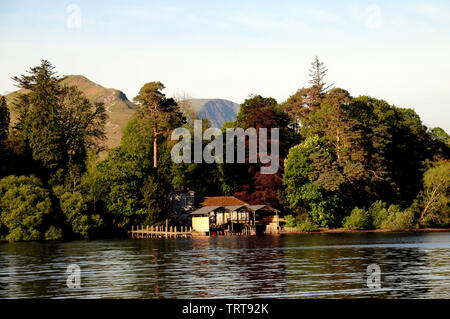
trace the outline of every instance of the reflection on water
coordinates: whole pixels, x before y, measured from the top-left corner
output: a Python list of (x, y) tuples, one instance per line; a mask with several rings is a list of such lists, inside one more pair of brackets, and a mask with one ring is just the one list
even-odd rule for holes
[[(450, 298), (450, 232), (408, 234), (390, 233), (317, 234), (253, 237), (222, 237), (183, 239), (87, 241), (63, 243), (20, 243), (0, 245), (0, 298), (19, 298), (23, 297), (46, 298), (229, 298), (342, 298), (367, 297), (390, 298), (400, 297), (415, 298)], [(382, 267), (381, 289), (371, 289), (366, 286), (366, 268), (372, 262)], [(69, 289), (66, 285), (68, 264), (78, 264), (81, 269), (81, 289)]]

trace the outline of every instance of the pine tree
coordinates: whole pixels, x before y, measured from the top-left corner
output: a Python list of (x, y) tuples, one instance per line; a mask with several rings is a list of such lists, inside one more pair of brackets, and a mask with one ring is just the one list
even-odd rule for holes
[(316, 56), (314, 61), (312, 63), (312, 68), (309, 70), (311, 79), (309, 82), (312, 86), (313, 87), (317, 88), (319, 93), (322, 95), (326, 94), (328, 91), (333, 85), (334, 84), (328, 85), (325, 83), (324, 79), (328, 70), (329, 69), (325, 68), (324, 63), (319, 60), (317, 56)]
[(312, 68), (309, 70), (310, 74), (309, 74), (311, 78), (309, 82), (312, 85), (310, 89), (309, 96), (309, 106), (310, 110), (314, 111), (318, 110), (323, 99), (329, 90), (332, 86), (325, 83), (324, 79), (328, 70), (325, 68), (324, 63), (319, 60), (317, 56), (316, 57), (312, 64)]
[(75, 87), (69, 87), (62, 84), (63, 78), (58, 77), (50, 61), (42, 60), (40, 65), (29, 70), (28, 74), (12, 78), (17, 82), (17, 86), (26, 91), (15, 99), (14, 106), (18, 113), (18, 122), (15, 129), (20, 137), (26, 144), (34, 160), (39, 162), (47, 169), (47, 173), (53, 174), (59, 169), (66, 170), (70, 167), (77, 166), (83, 167), (89, 149), (99, 150), (98, 141), (104, 138), (104, 128), (107, 116), (103, 103), (92, 103)]
[(15, 107), (19, 114), (18, 118), (19, 122), (17, 127), (22, 137), (30, 147), (34, 159), (41, 162), (44, 166), (50, 169), (54, 169), (61, 165), (62, 157), (61, 146), (63, 146), (60, 142), (60, 132), (58, 129), (58, 97), (62, 92), (62, 87), (59, 85), (62, 79), (55, 75), (54, 68), (49, 61), (42, 60), (40, 66), (34, 67), (28, 71), (29, 75), (23, 75), (12, 78), (16, 81), (19, 88), (28, 90), (26, 94), (19, 96), (15, 103)]
[(184, 123), (184, 119), (178, 106), (174, 99), (168, 98), (161, 91), (166, 87), (160, 82), (148, 82), (140, 90), (138, 95), (133, 100), (141, 107), (138, 112), (139, 117), (145, 117), (150, 116), (153, 123), (153, 165), (155, 169), (157, 166), (158, 140), (158, 136), (163, 133), (163, 130), (158, 128), (158, 124), (160, 123), (164, 125), (168, 128), (172, 128), (177, 125), (180, 125)]

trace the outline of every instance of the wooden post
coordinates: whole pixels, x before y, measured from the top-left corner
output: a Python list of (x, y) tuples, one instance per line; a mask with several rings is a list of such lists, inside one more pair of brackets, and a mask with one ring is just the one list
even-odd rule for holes
[(165, 234), (167, 238), (168, 232), (168, 219), (166, 219), (166, 225)]

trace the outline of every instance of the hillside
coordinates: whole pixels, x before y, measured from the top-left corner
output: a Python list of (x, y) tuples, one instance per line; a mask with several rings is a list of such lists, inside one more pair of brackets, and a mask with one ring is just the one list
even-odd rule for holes
[[(69, 75), (63, 80), (63, 84), (77, 86), (91, 102), (103, 102), (107, 111), (108, 119), (106, 126), (106, 131), (107, 139), (106, 144), (108, 148), (119, 146), (122, 134), (127, 122), (134, 114), (135, 106), (122, 91), (110, 88), (106, 88), (92, 81), (81, 75)], [(224, 122), (235, 120), (240, 106), (232, 101), (221, 99), (188, 99), (189, 103), (193, 111), (197, 113), (199, 117), (209, 119), (213, 126), (221, 128)], [(9, 107), (11, 108), (15, 97), (24, 90), (19, 90), (6, 95), (6, 99)], [(15, 121), (14, 109), (11, 109), (11, 119), (13, 124)]]
[(197, 113), (200, 118), (206, 118), (210, 120), (212, 125), (215, 127), (221, 128), (224, 122), (233, 121), (236, 119), (237, 114), (239, 111), (240, 105), (231, 101), (223, 99), (190, 99), (188, 100), (193, 110)]
[[(114, 147), (119, 145), (123, 130), (128, 120), (130, 119), (134, 112), (134, 104), (130, 102), (124, 93), (119, 90), (104, 87), (91, 81), (85, 77), (80, 75), (68, 75), (63, 81), (64, 84), (71, 86), (73, 85), (78, 87), (91, 102), (103, 102), (107, 111), (108, 116), (108, 120), (106, 124), (106, 131), (107, 139), (106, 144), (108, 148)], [(14, 97), (23, 90), (19, 90), (6, 95), (7, 103), (11, 107)], [(12, 123), (15, 121), (14, 110), (11, 110)]]

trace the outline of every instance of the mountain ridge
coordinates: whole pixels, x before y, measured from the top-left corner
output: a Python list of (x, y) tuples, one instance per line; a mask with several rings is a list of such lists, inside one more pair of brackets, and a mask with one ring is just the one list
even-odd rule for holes
[[(119, 146), (125, 128), (128, 121), (133, 115), (136, 109), (136, 105), (128, 99), (125, 93), (120, 90), (112, 88), (106, 88), (99, 84), (92, 81), (83, 75), (75, 74), (75, 75), (66, 75), (61, 83), (70, 86), (75, 86), (92, 102), (99, 102), (104, 103), (108, 117), (105, 128), (106, 132), (106, 147), (111, 148)], [(208, 118), (214, 127), (222, 127), (223, 122), (234, 121), (239, 110), (240, 105), (229, 100), (216, 98), (193, 98), (188, 100), (193, 110), (197, 113), (200, 118)], [(6, 100), (11, 112), (11, 124), (13, 125), (16, 120), (16, 116), (12, 106), (12, 102), (17, 95), (26, 91), (22, 89), (5, 95)]]

